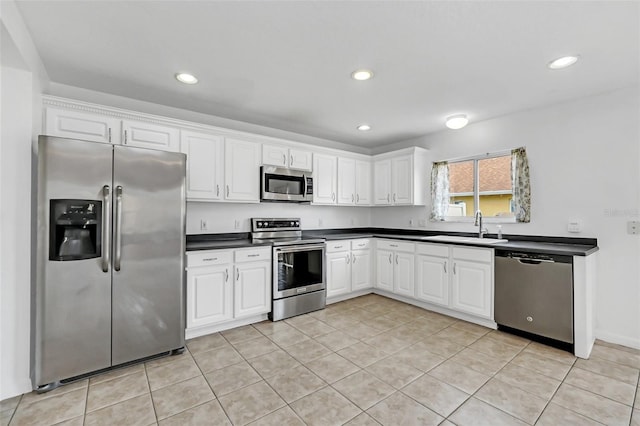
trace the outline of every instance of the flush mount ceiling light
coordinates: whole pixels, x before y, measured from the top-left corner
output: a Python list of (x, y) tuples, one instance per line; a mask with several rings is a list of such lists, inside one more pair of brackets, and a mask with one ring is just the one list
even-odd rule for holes
[(357, 127), (357, 129), (360, 131), (367, 131), (371, 130), (371, 126), (367, 124), (362, 124)]
[(460, 129), (464, 127), (468, 124), (468, 119), (466, 114), (458, 114), (447, 117), (445, 123), (447, 128), (455, 130)]
[(562, 69), (568, 67), (574, 64), (578, 61), (579, 57), (578, 55), (574, 56), (566, 56), (558, 58), (548, 63), (547, 67), (553, 70)]
[(177, 73), (175, 76), (176, 79), (181, 82), (187, 84), (195, 84), (199, 81), (196, 77), (191, 74), (187, 73)]
[(354, 71), (351, 75), (353, 79), (360, 81), (364, 81), (372, 78), (373, 76), (373, 72), (369, 70), (363, 69), (362, 70), (358, 70)]

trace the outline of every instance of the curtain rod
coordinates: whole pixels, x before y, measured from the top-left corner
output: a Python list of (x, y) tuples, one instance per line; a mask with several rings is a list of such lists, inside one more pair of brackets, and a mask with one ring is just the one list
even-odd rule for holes
[(513, 148), (512, 149), (504, 150), (473, 155), (472, 156), (460, 157), (446, 160), (434, 161), (439, 162), (446, 161), (449, 163), (459, 162), (472, 160), (484, 158), (489, 158), (502, 156), (511, 155), (513, 149), (519, 149), (521, 148), (526, 149), (527, 148), (524, 146)]

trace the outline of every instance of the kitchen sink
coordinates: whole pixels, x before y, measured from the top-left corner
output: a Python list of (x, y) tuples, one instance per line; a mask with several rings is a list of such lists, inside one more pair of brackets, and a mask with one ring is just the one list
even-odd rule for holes
[(436, 235), (438, 236), (421, 237), (422, 240), (431, 241), (451, 242), (456, 243), (468, 243), (475, 244), (490, 245), (504, 243), (509, 241), (505, 239), (485, 238), (472, 237), (458, 236), (440, 235)]

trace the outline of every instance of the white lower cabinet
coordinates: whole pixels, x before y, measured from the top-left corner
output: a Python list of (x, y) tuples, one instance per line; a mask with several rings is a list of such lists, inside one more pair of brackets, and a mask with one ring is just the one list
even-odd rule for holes
[(414, 257), (415, 244), (413, 243), (388, 240), (377, 240), (376, 269), (377, 274), (376, 281), (376, 287), (388, 291), (401, 295), (410, 297), (414, 297)]
[(416, 298), (427, 302), (444, 306), (454, 310), (487, 319), (493, 319), (493, 249), (418, 243), (416, 251)]
[(271, 305), (271, 247), (266, 247), (229, 250), (212, 250), (187, 252), (187, 286), (186, 321), (187, 330), (220, 324), (233, 320), (268, 313)]
[(352, 240), (330, 241), (326, 243), (327, 247), (326, 261), (327, 271), (327, 298), (347, 294), (354, 291), (366, 289), (372, 287), (371, 280), (371, 260), (370, 241), (367, 239)]

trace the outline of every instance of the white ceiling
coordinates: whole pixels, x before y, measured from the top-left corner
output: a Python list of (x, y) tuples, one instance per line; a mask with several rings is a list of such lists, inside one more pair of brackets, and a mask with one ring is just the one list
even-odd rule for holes
[[(17, 2), (52, 81), (372, 148), (442, 130), (445, 116), (465, 111), (474, 122), (525, 109), (537, 107), (637, 84), (640, 73), (640, 2), (606, 1), (376, 1), (26, 1)], [(545, 65), (558, 56), (580, 53), (581, 61), (572, 68), (550, 72)], [(195, 87), (178, 83), (173, 76), (177, 71), (190, 71), (201, 80)], [(366, 82), (353, 81), (349, 73), (358, 68), (372, 68), (376, 77)], [(360, 133), (355, 126), (368, 122), (374, 129)]]

